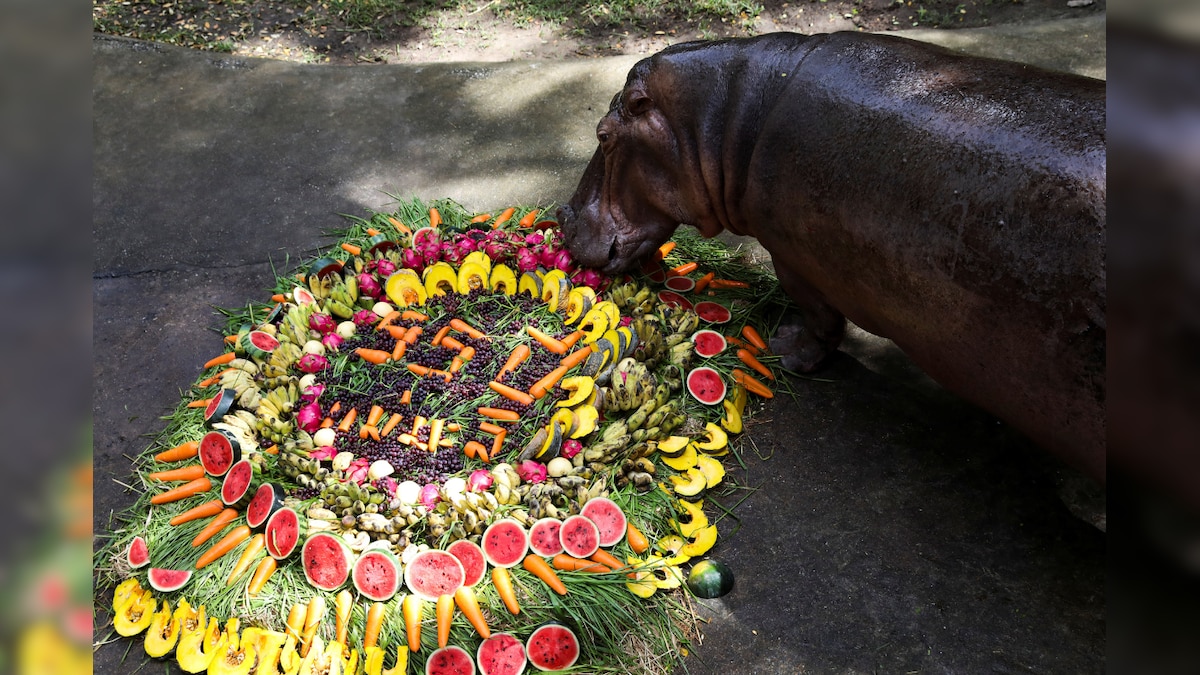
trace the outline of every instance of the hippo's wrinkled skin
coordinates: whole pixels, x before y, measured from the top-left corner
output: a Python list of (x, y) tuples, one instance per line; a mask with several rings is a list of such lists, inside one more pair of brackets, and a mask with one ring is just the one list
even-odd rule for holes
[(866, 330), (891, 339), (935, 380), (1000, 417), (1103, 483), (1105, 472), (1105, 83), (1014, 63), (972, 57), (901, 38), (852, 33), (806, 36), (782, 33), (748, 39), (677, 45), (637, 64), (596, 131), (600, 144), (571, 200), (558, 213), (568, 246), (577, 259), (611, 273), (624, 269), (663, 243), (680, 223), (692, 224), (708, 237), (724, 230), (754, 237), (770, 252), (781, 283), (797, 305), (800, 321), (772, 345), (793, 368), (814, 369), (839, 344), (847, 317)]

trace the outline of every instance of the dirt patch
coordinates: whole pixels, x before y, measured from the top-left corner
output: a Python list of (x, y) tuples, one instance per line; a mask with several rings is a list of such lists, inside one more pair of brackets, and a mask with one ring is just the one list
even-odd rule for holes
[(325, 1), (302, 6), (278, 0), (227, 0), (218, 3), (195, 0), (151, 0), (144, 2), (94, 0), (93, 17), (96, 31), (256, 57), (342, 65), (444, 61), (499, 61), (517, 59), (555, 59), (652, 53), (680, 41), (746, 36), (777, 31), (816, 33), (843, 30), (886, 31), (917, 27), (961, 28), (1075, 17), (1106, 11), (1106, 0), (765, 0), (757, 14), (718, 18), (667, 9), (624, 20), (606, 20), (602, 12), (550, 21), (526, 20), (495, 0), (473, 4), (429, 2), (420, 12), (410, 9), (403, 15), (383, 13), (370, 17), (370, 28), (355, 27)]

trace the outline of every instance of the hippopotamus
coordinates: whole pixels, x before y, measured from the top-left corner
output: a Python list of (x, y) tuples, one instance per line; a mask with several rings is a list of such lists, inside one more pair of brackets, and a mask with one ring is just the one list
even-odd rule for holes
[(696, 227), (706, 238), (724, 232), (755, 237), (770, 254), (780, 284), (795, 306), (770, 346), (788, 368), (806, 372), (821, 366), (842, 341), (847, 318), (868, 332), (890, 339), (936, 382), (980, 406), (1101, 483), (1105, 479), (1106, 146), (1104, 81), (960, 53), (896, 36), (843, 32), (813, 35), (784, 33), (672, 46), (636, 64), (597, 128), (598, 147), (571, 198), (557, 213), (566, 244), (578, 261), (612, 275), (630, 267), (667, 241), (680, 223)]

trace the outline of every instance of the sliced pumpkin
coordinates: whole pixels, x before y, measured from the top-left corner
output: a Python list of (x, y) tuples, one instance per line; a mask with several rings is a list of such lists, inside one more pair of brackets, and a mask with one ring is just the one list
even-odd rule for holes
[(594, 290), (587, 286), (578, 286), (571, 289), (567, 296), (566, 309), (564, 324), (571, 325), (583, 317), (586, 312), (594, 305), (596, 296)]
[(343, 660), (343, 646), (337, 642), (332, 642), (325, 646), (319, 635), (315, 636), (309, 650), (308, 654), (302, 662), (299, 671), (299, 675), (341, 675)]
[(695, 538), (690, 542), (684, 546), (681, 552), (692, 557), (696, 557), (702, 555), (711, 549), (717, 539), (718, 534), (716, 525), (710, 525), (707, 527), (703, 528), (697, 532)]
[[(681, 473), (686, 472), (696, 466), (698, 457), (694, 443), (688, 443), (680, 454), (676, 456), (668, 455), (660, 453), (660, 460), (669, 467)], [(672, 477), (673, 482), (677, 477)]]
[(671, 565), (681, 565), (686, 563), (690, 560), (690, 556), (682, 553), (682, 549), (689, 542), (679, 535), (668, 535), (659, 539), (655, 544), (655, 548), (662, 552), (663, 558), (664, 564)]
[(279, 666), (283, 675), (296, 675), (302, 662), (302, 658), (299, 653), (299, 638), (290, 631), (286, 635), (286, 639), (279, 658)]
[(389, 299), (396, 305), (400, 307), (407, 307), (412, 305), (423, 306), (428, 295), (422, 281), (412, 269), (401, 269), (388, 276), (385, 285), (385, 291)]
[[(161, 607), (160, 611), (154, 613), (151, 622), (146, 631), (144, 646), (147, 655), (155, 658), (164, 656), (174, 648), (179, 636), (181, 623), (176, 616), (177, 611), (173, 613), (169, 602), (164, 600)], [(187, 599), (181, 599), (180, 610), (187, 608)]]
[(720, 483), (725, 475), (726, 471), (721, 461), (710, 455), (701, 453), (698, 457), (696, 466), (706, 478), (706, 488), (711, 489)]
[(477, 262), (464, 262), (458, 270), (457, 285), (458, 293), (465, 295), (474, 290), (490, 290), (489, 277), (490, 269)]
[(114, 627), (121, 636), (128, 637), (137, 635), (147, 629), (152, 622), (157, 604), (150, 589), (144, 589), (135, 597), (129, 599), (123, 603), (114, 616), (113, 621)]
[(638, 343), (638, 337), (636, 332), (629, 326), (619, 326), (616, 330), (619, 335), (623, 338), (619, 352), (619, 356), (622, 358), (632, 355)]
[(114, 591), (113, 603), (112, 603), (114, 614), (119, 612), (122, 605), (127, 602), (141, 595), (142, 589), (138, 580), (132, 577), (120, 583)]
[[(728, 396), (722, 402), (724, 414), (721, 420), (721, 426), (730, 433), (741, 433), (743, 429), (743, 414), (747, 393), (744, 387), (738, 383), (733, 386), (732, 396)], [(737, 405), (740, 396), (741, 406)]]
[(594, 305), (593, 309), (597, 309), (603, 313), (607, 318), (610, 325), (615, 325), (619, 324), (621, 319), (619, 307), (611, 301), (605, 300)]
[(570, 437), (577, 427), (576, 418), (574, 411), (569, 409), (559, 409), (551, 416), (550, 424), (559, 423), (562, 427), (562, 432), (565, 437)]
[(682, 436), (671, 436), (657, 443), (657, 451), (664, 456), (678, 456), (684, 454), (690, 443), (690, 438)]
[(489, 283), (491, 289), (495, 292), (502, 292), (506, 295), (516, 295), (518, 287), (516, 276), (512, 269), (503, 264), (498, 264), (493, 266), (490, 274)]
[(600, 308), (601, 302), (588, 311), (580, 322), (578, 327), (586, 332), (582, 340), (583, 343), (590, 344), (600, 339), (613, 323), (619, 323), (619, 317), (616, 322), (610, 321), (609, 316)]
[(282, 652), (288, 636), (282, 632), (258, 628), (247, 628), (242, 634), (250, 633), (254, 638), (256, 645), (258, 657), (254, 675), (278, 675)]
[(458, 274), (454, 267), (443, 260), (427, 268), (423, 275), (425, 290), (428, 297), (440, 296), (457, 291), (458, 285)]
[(695, 447), (702, 452), (713, 454), (719, 453), (727, 447), (728, 443), (728, 437), (724, 430), (714, 423), (708, 422), (705, 427), (708, 436), (703, 440), (694, 442)]
[(485, 271), (490, 275), (493, 268), (493, 264), (491, 258), (483, 251), (477, 250), (469, 253), (463, 261), (463, 264), (478, 264), (484, 267)]
[(631, 556), (626, 559), (627, 564), (634, 569), (635, 580), (626, 581), (625, 584), (628, 590), (635, 595), (642, 598), (649, 598), (657, 591), (652, 572), (646, 568), (646, 561), (637, 557)]
[(541, 298), (551, 312), (557, 312), (561, 303), (565, 308), (565, 303), (571, 289), (571, 285), (563, 271), (555, 269), (548, 272), (542, 280), (542, 287)]
[(565, 429), (562, 423), (553, 419), (546, 428), (547, 432), (546, 439), (534, 456), (544, 463), (558, 456), (566, 436)]
[(575, 429), (568, 435), (573, 439), (580, 439), (595, 431), (598, 424), (599, 416), (599, 412), (594, 406), (585, 404), (573, 409), (573, 415), (575, 419)]
[(527, 293), (533, 297), (539, 299), (542, 297), (542, 282), (541, 277), (534, 272), (524, 272), (518, 280), (518, 293), (524, 294)]
[(213, 659), (210, 663), (207, 672), (211, 675), (250, 675), (257, 660), (257, 645), (253, 631), (248, 631), (249, 635), (245, 636), (238, 634), (239, 620), (235, 616), (227, 621), (226, 628), (215, 649)]
[(664, 559), (657, 555), (651, 554), (646, 558), (653, 581), (657, 589), (669, 590), (681, 586), (684, 580), (683, 572), (678, 566), (667, 564)]
[(594, 391), (595, 383), (592, 377), (580, 375), (562, 378), (558, 386), (565, 391), (571, 392), (567, 399), (557, 403), (557, 407), (566, 408), (573, 408), (584, 402)]
[(200, 620), (196, 628), (190, 631), (182, 630), (176, 649), (176, 659), (182, 670), (191, 673), (197, 673), (206, 671), (216, 654), (216, 647), (221, 638), (222, 634), (216, 618), (210, 616), (206, 627), (203, 622), (204, 616), (202, 606), (200, 612)]
[(690, 502), (686, 500), (679, 500), (678, 503), (682, 510), (685, 517), (679, 522), (675, 524), (683, 538), (690, 539), (694, 536), (696, 532), (709, 525), (709, 521), (703, 510), (703, 506), (702, 502)]

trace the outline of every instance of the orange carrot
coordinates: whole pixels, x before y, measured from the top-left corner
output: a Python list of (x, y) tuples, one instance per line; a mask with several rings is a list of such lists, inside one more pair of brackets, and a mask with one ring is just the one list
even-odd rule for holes
[(262, 451), (267, 454), (278, 455), (279, 453), (279, 448), (277, 444), (273, 444)]
[(464, 345), (456, 339), (450, 336), (443, 336), (440, 341), (441, 346), (458, 351), (464, 350)]
[(444, 648), (448, 643), (451, 624), (455, 603), (453, 595), (446, 594), (438, 597), (436, 604), (436, 612), (437, 640), (438, 648)]
[(516, 597), (515, 591), (509, 570), (505, 568), (496, 567), (492, 569), (492, 579), (493, 585), (505, 606), (511, 614), (516, 615), (520, 614), (520, 607)]
[(418, 652), (421, 648), (421, 632), (423, 608), (424, 603), (422, 599), (414, 594), (409, 594), (402, 600), (402, 612), (404, 617), (408, 647), (410, 652)]
[(594, 573), (603, 573), (613, 571), (608, 567), (595, 561), (576, 558), (563, 553), (553, 555), (552, 562), (553, 568), (562, 571), (578, 571)]
[(195, 386), (198, 388), (205, 388), (216, 384), (220, 382), (224, 374), (231, 369), (227, 369), (214, 374), (214, 375), (199, 382)]
[(742, 348), (751, 353), (751, 355), (757, 355), (759, 352), (759, 348), (751, 343), (734, 336), (727, 336), (726, 339), (728, 343), (734, 345), (735, 347)]
[(741, 329), (741, 334), (755, 346), (764, 351), (768, 349), (767, 343), (765, 341), (758, 332), (752, 325), (748, 324)]
[(388, 361), (390, 357), (390, 352), (383, 350), (363, 348), (355, 348), (354, 353), (365, 361), (377, 365), (382, 364)]
[(703, 291), (713, 280), (715, 276), (715, 272), (709, 272), (696, 281), (692, 292), (697, 294)]
[(773, 398), (773, 394), (768, 387), (741, 369), (733, 369), (732, 374), (735, 381), (743, 386), (749, 391), (764, 398)]
[(461, 430), (461, 425), (456, 422), (447, 422), (445, 425), (445, 430), (448, 432), (455, 433)]
[(565, 354), (567, 350), (567, 346), (561, 341), (546, 334), (533, 326), (526, 326), (526, 332), (551, 352), (557, 354)]
[(412, 393), (411, 389), (409, 389), (404, 391), (401, 397), (401, 404), (405, 405), (409, 405), (411, 403), (411, 399)]
[(384, 330), (390, 328), (392, 323), (398, 319), (401, 318), (402, 314), (399, 310), (394, 310), (383, 317), (375, 326), (375, 330), (378, 331)]
[(335, 641), (344, 645), (348, 644), (347, 641), (348, 625), (353, 605), (353, 597), (349, 590), (343, 588), (335, 597)]
[(230, 508), (225, 508), (211, 520), (199, 534), (192, 540), (192, 548), (198, 547), (223, 530), (229, 524), (235, 520), (239, 514), (237, 510)]
[[(237, 343), (239, 339), (239, 334), (232, 334), (230, 335), (226, 335), (223, 339), (224, 343), (232, 344)], [(302, 281), (304, 275), (299, 275), (299, 277)]]
[(366, 618), (364, 637), (364, 649), (368, 649), (376, 645), (382, 628), (387, 606), (382, 602), (373, 602), (368, 610)]
[(276, 303), (283, 303), (287, 301), (287, 297), (283, 294), (273, 294), (270, 299)]
[(181, 481), (188, 481), (195, 480), (204, 476), (205, 471), (202, 465), (196, 464), (174, 469), (155, 472), (148, 474), (148, 478), (152, 480), (164, 482)]
[(486, 337), (484, 333), (476, 329), (460, 319), (456, 318), (450, 320), (449, 324), (453, 329), (467, 334), (472, 338), (478, 339)]
[(550, 565), (539, 555), (532, 553), (526, 556), (523, 562), (523, 567), (528, 571), (536, 576), (559, 595), (567, 595), (567, 589), (565, 585), (558, 576)]
[(159, 453), (155, 457), (156, 461), (163, 462), (171, 462), (180, 461), (194, 457), (198, 454), (199, 441), (189, 441)]
[(373, 227), (367, 227), (366, 232), (369, 236), (373, 237), (381, 233), (379, 230)]
[(412, 363), (406, 365), (407, 370), (418, 376), (423, 377), (428, 376), (433, 369), (430, 367)]
[(325, 417), (320, 424), (320, 428), (328, 428), (334, 426), (334, 420), (330, 417)]
[(420, 335), (423, 333), (423, 328), (419, 326), (413, 326), (406, 331), (403, 340), (409, 344), (415, 344)]
[(676, 246), (676, 242), (672, 241), (667, 241), (657, 249), (657, 256), (659, 260), (664, 259), (670, 252), (674, 250)]
[(698, 267), (698, 263), (694, 261), (682, 264), (668, 271), (668, 276), (684, 276), (694, 271)]
[(342, 249), (354, 256), (357, 256), (361, 254), (361, 247), (345, 242), (339, 245)]
[(586, 333), (585, 331), (577, 330), (562, 338), (561, 342), (566, 345), (569, 349), (575, 345)]
[(518, 222), (518, 226), (522, 228), (527, 228), (532, 227), (539, 212), (537, 209), (533, 209), (522, 217)]
[(408, 329), (402, 326), (389, 325), (382, 328), (394, 339), (399, 341), (403, 341)]
[(173, 527), (197, 519), (215, 516), (223, 510), (224, 506), (223, 502), (219, 499), (214, 499), (199, 505), (188, 510), (173, 517), (169, 522)]
[(575, 367), (581, 363), (592, 353), (592, 349), (590, 345), (585, 345), (584, 347), (569, 354), (560, 361), (560, 367), (564, 367), (568, 369)]
[(486, 449), (485, 446), (477, 441), (472, 440), (467, 442), (464, 446), (464, 454), (468, 457), (473, 458), (477, 456), (478, 452), (482, 451), (486, 453)]
[(428, 321), (429, 317), (425, 314), (415, 310), (410, 309), (406, 309), (401, 312), (400, 318), (404, 320), (417, 321), (423, 322)]
[(209, 491), (212, 487), (212, 482), (206, 475), (167, 491), (152, 496), (150, 500), (152, 504), (159, 505), (176, 501), (198, 494)]
[[(485, 446), (484, 448), (478, 448), (476, 455), (478, 459), (482, 462), (486, 464), (490, 463), (490, 459), (489, 454)], [(502, 439), (506, 432), (501, 434), (497, 435), (497, 437)], [(495, 453), (493, 450), (492, 457)], [(495, 441), (494, 443), (494, 449), (495, 447)]]
[(430, 343), (434, 346), (439, 346), (442, 340), (445, 336), (449, 334), (451, 327), (448, 325), (442, 328), (436, 333)]
[(769, 369), (757, 359), (747, 350), (743, 348), (737, 351), (737, 356), (745, 364), (761, 374), (769, 380), (776, 379)]
[(489, 422), (481, 422), (479, 426), (480, 430), (491, 435), (495, 435), (505, 431), (504, 428)]
[(515, 208), (511, 207), (501, 213), (492, 224), (492, 229), (497, 229), (505, 222), (510, 219), (515, 212)]
[(474, 587), (463, 585), (454, 594), (455, 603), (480, 636), (485, 640), (491, 636), (491, 632), (482, 612), (473, 588)]
[(529, 389), (529, 393), (536, 399), (540, 399), (544, 397), (552, 387), (554, 387), (566, 374), (570, 367), (561, 365), (556, 368), (533, 384)]
[(491, 407), (478, 407), (477, 412), (482, 415), (489, 418), (500, 421), (519, 421), (520, 417), (519, 413), (510, 410)]
[(215, 561), (249, 538), (251, 533), (250, 528), (246, 525), (241, 525), (236, 528), (202, 554), (196, 563), (196, 569), (201, 569)]
[(250, 568), (250, 566), (265, 547), (265, 535), (262, 533), (257, 533), (251, 538), (227, 579), (226, 585), (230, 586)]
[(384, 410), (380, 405), (374, 404), (371, 408), (367, 417), (366, 424), (376, 426), (382, 417)]
[(432, 452), (436, 452), (440, 441), (444, 424), (444, 419), (439, 418), (435, 418), (430, 421), (430, 428), (429, 437), (427, 443)]
[(403, 357), (407, 349), (408, 343), (398, 338), (390, 355), (391, 360), (396, 361), (400, 361)]
[(335, 401), (331, 406), (329, 411), (330, 415), (336, 414), (340, 411), (341, 407), (340, 401)]
[(452, 362), (448, 372), (453, 374), (454, 373), (458, 373), (462, 368), (466, 362), (460, 355), (456, 355), (452, 358)]
[(187, 405), (188, 408), (205, 408), (214, 399), (203, 399), (203, 400), (190, 401)]
[(531, 405), (535, 399), (531, 395), (503, 384), (495, 381), (491, 381), (488, 386), (494, 391), (509, 399), (525, 405)]
[(357, 412), (356, 408), (351, 408), (342, 419), (337, 428), (338, 431), (345, 432), (349, 431), (357, 416)]
[(275, 558), (267, 556), (257, 566), (247, 588), (248, 595), (252, 597), (257, 595), (275, 571), (277, 567), (277, 562)]
[(733, 288), (742, 289), (749, 288), (749, 284), (746, 282), (735, 280), (714, 278), (708, 285), (715, 289), (728, 289)]
[(391, 433), (402, 420), (402, 417), (398, 412), (390, 415), (383, 427), (379, 432), (381, 437), (386, 436)]
[(369, 425), (364, 424), (359, 430), (358, 435), (360, 439), (367, 439), (369, 436), (368, 428), (370, 428)]
[(491, 213), (483, 213), (474, 216), (469, 222), (471, 224), (476, 224), (486, 222), (492, 218)]
[(514, 349), (497, 375), (495, 379), (498, 381), (502, 380), (503, 376), (509, 372), (513, 371), (518, 367), (529, 357), (531, 350), (527, 344), (519, 344)]
[(442, 219), (439, 212), (436, 207), (430, 207), (429, 212), (429, 227), (436, 228), (442, 224)]
[(411, 229), (394, 217), (388, 216), (389, 222), (400, 232), (406, 234), (411, 234)]
[(626, 540), (630, 548), (636, 553), (640, 554), (649, 549), (649, 539), (631, 522), (627, 521), (627, 529)]
[(593, 561), (601, 564), (612, 570), (617, 570), (626, 567), (627, 565), (607, 551), (603, 549), (599, 549), (589, 558)]
[(213, 358), (206, 362), (203, 367), (206, 370), (215, 366), (227, 364), (236, 358), (236, 354), (233, 352), (227, 352), (219, 356)]

